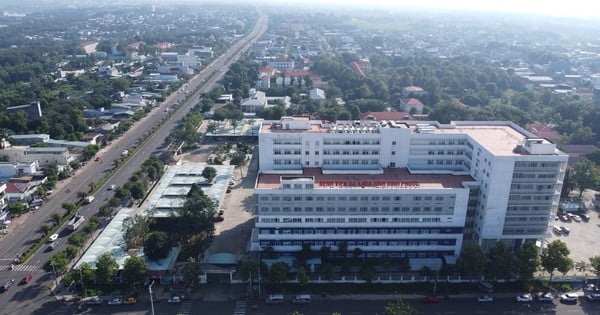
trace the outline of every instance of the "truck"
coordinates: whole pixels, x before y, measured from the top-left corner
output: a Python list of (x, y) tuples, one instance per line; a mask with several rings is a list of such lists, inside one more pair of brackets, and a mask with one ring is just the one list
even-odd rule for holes
[(67, 222), (67, 229), (71, 231), (75, 231), (85, 220), (84, 216), (77, 214)]
[(84, 199), (84, 204), (90, 204), (95, 198), (94, 196), (90, 195), (91, 196), (86, 196)]

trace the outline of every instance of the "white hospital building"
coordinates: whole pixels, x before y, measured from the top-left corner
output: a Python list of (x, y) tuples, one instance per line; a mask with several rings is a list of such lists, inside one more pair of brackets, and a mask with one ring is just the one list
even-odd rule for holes
[(284, 255), (300, 250), (303, 244), (311, 244), (313, 251), (327, 245), (334, 251), (341, 242), (346, 242), (349, 253), (357, 247), (371, 257), (386, 255), (390, 257), (427, 258), (458, 255), (464, 243), (476, 242), (486, 249), (502, 239), (509, 248), (517, 248), (527, 241), (534, 241), (547, 237), (550, 217), (556, 213), (568, 156), (557, 149), (555, 145), (510, 122), (453, 122), (447, 125), (436, 122), (394, 121), (317, 121), (302, 117), (284, 117), (279, 121), (264, 121), (259, 132), (259, 173), (256, 184), (257, 219), (251, 242), (251, 250), (261, 250), (269, 246)]

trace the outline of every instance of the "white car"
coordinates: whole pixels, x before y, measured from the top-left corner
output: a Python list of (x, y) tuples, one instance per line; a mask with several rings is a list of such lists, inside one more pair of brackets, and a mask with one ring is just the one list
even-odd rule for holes
[(554, 297), (552, 294), (553, 293), (547, 293), (543, 294), (541, 292), (538, 296), (538, 301), (543, 302), (549, 302), (553, 301)]
[(483, 296), (478, 296), (477, 299), (478, 302), (491, 302), (493, 301), (493, 297), (488, 295), (481, 295)]
[(121, 298), (114, 298), (109, 301), (108, 302), (109, 305), (122, 305), (123, 303), (123, 299)]
[(573, 294), (564, 294), (560, 296), (560, 301), (563, 303), (577, 303), (578, 297), (577, 295)]
[(48, 243), (50, 243), (54, 242), (58, 239), (59, 235), (58, 234), (55, 234), (51, 235), (48, 239)]
[(529, 302), (533, 301), (533, 296), (530, 294), (521, 294), (516, 297), (516, 301), (521, 302)]
[(174, 295), (175, 296), (171, 296), (168, 300), (168, 303), (181, 303), (182, 300), (180, 296)]

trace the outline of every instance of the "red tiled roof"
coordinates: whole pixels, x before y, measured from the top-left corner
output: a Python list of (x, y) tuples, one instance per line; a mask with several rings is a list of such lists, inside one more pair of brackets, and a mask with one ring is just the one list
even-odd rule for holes
[(306, 70), (302, 70), (298, 71), (299, 70), (293, 70), (289, 69), (285, 71), (285, 75), (291, 77), (297, 77), (310, 76), (311, 74), (311, 72)]
[(405, 105), (412, 106), (423, 106), (422, 102), (418, 99), (414, 98), (407, 98), (409, 99), (404, 99), (403, 102)]
[(537, 135), (538, 137), (546, 139), (552, 142), (555, 142), (561, 138), (561, 135), (551, 127), (541, 122), (537, 121), (528, 126), (528, 129), (533, 133)]
[(353, 61), (351, 64), (352, 69), (360, 76), (363, 77), (365, 77), (365, 73), (364, 72), (360, 66), (356, 61)]
[(6, 188), (5, 192), (8, 193), (21, 193), (26, 192), (29, 186), (29, 183), (22, 183), (10, 182), (10, 181), (6, 183)]

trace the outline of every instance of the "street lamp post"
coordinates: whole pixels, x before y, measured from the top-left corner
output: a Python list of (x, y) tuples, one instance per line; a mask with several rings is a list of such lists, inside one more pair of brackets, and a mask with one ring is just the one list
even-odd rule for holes
[(152, 291), (152, 286), (154, 283), (154, 281), (152, 281), (152, 282), (149, 286), (150, 303), (151, 305), (151, 314), (153, 315), (155, 314), (154, 310), (153, 299), (154, 299)]

